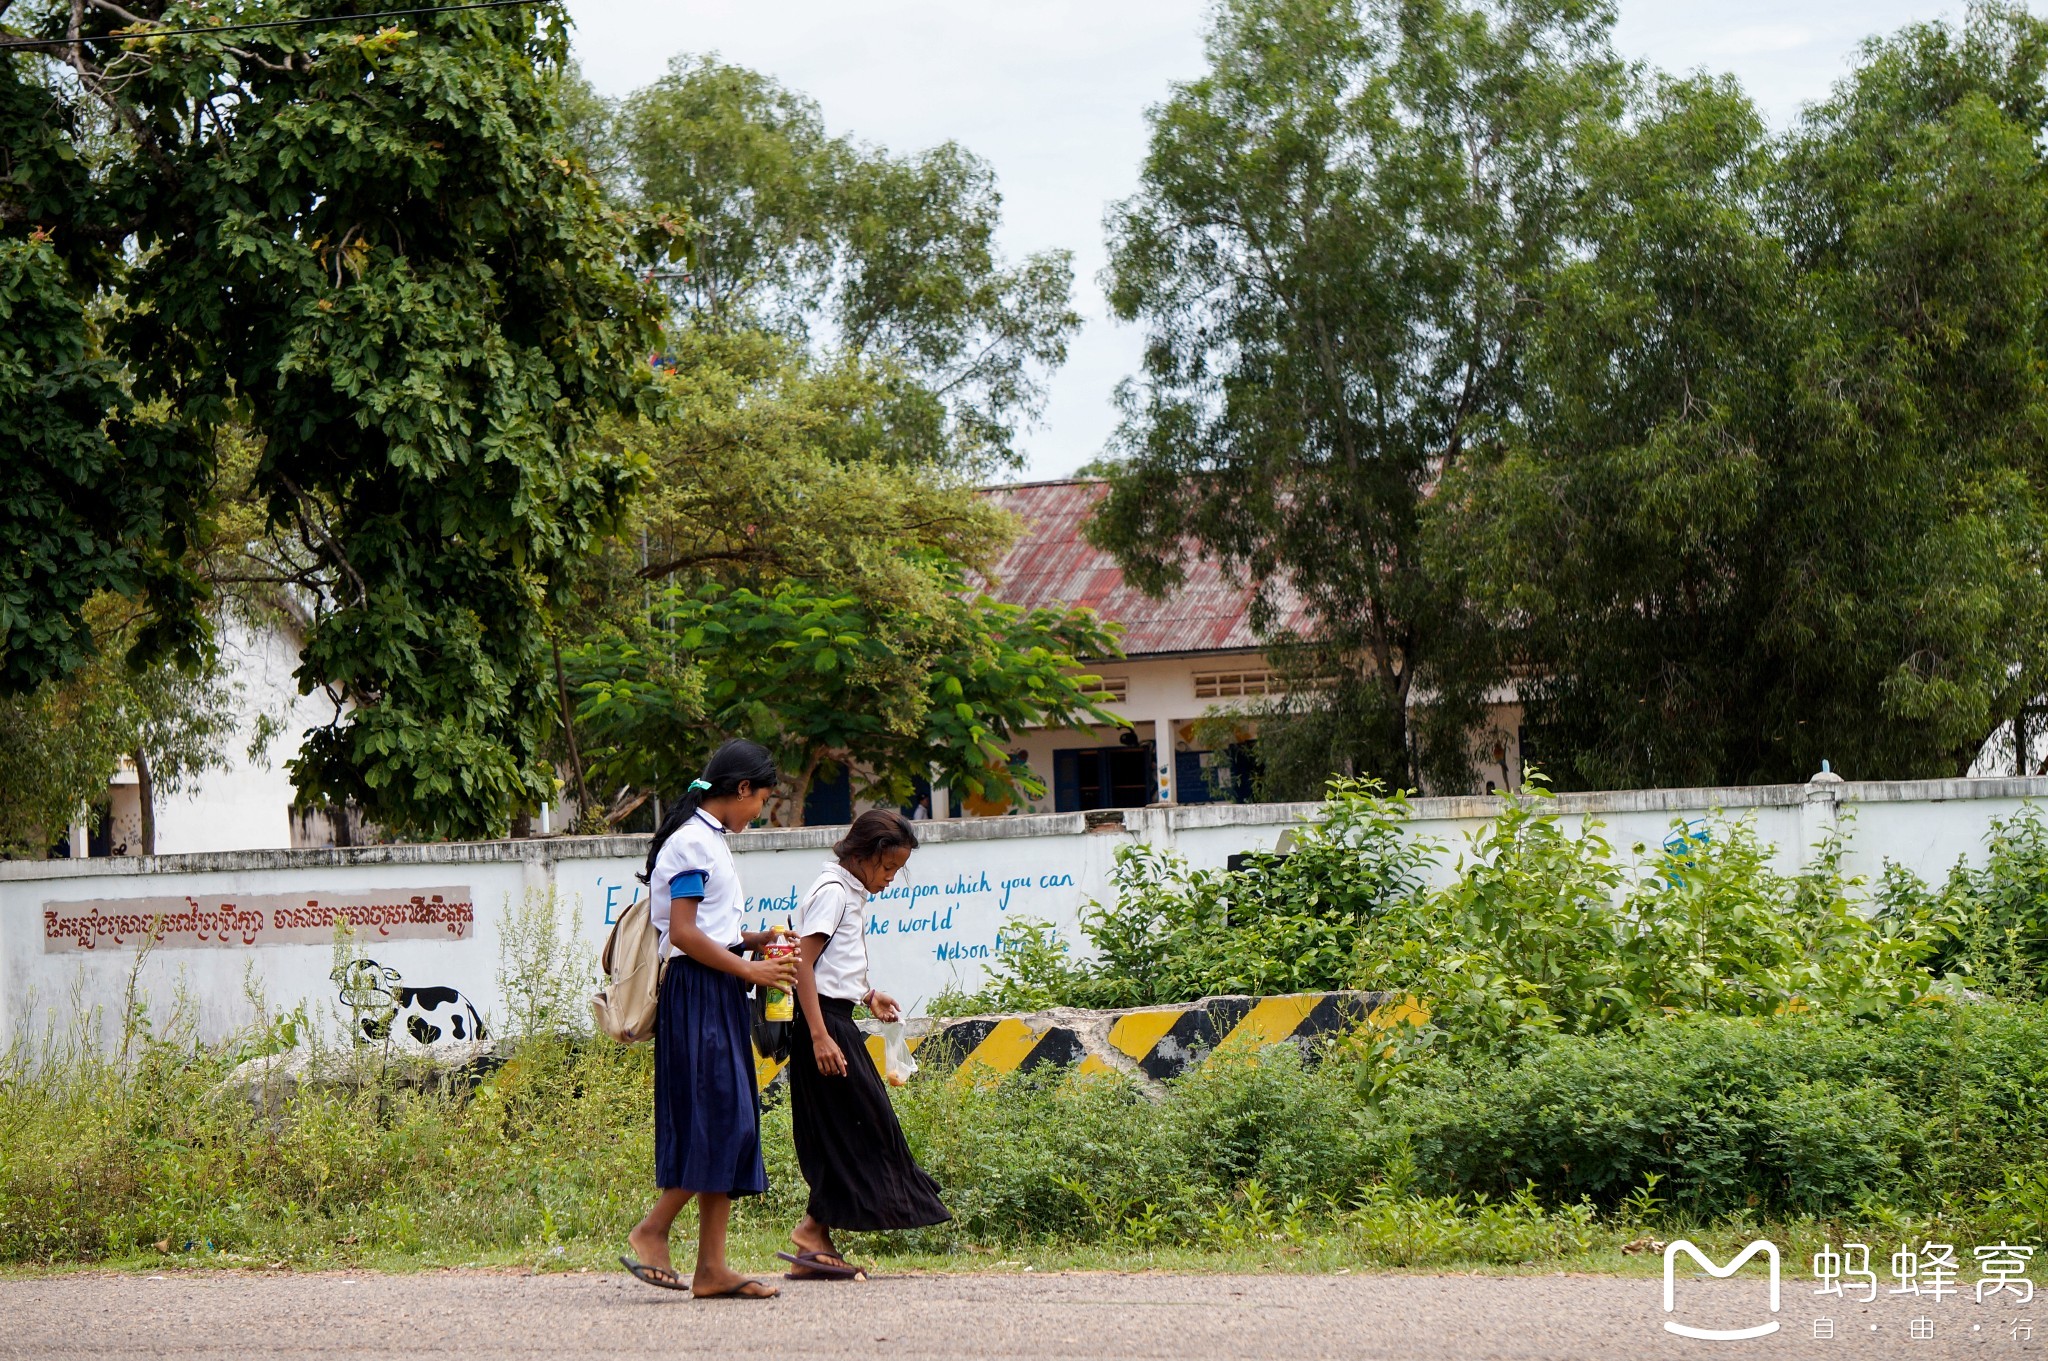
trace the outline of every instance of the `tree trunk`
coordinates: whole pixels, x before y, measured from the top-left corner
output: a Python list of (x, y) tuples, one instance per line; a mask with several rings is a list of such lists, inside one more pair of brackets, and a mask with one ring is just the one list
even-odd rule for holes
[(1377, 678), (1389, 708), (1390, 735), (1396, 757), (1401, 763), (1402, 771), (1399, 783), (1419, 794), (1423, 792), (1419, 756), (1413, 745), (1408, 704), (1410, 677), (1404, 649), (1402, 667), (1397, 671), (1391, 667), (1391, 660), (1379, 670)]
[(130, 754), (137, 772), (141, 854), (154, 855), (156, 851), (153, 780), (148, 760), (144, 752), (138, 748)]
[(805, 825), (805, 806), (809, 789), (814, 779), (815, 774), (825, 755), (823, 749), (813, 749), (808, 755), (804, 767), (794, 782), (794, 786), (788, 797), (788, 806), (790, 810), (788, 826), (799, 827)]
[(573, 718), (558, 641), (551, 638), (550, 642), (558, 690), (558, 698), (578, 801), (578, 814), (573, 831), (605, 830), (602, 823), (602, 810), (597, 809), (590, 798), (573, 723)]

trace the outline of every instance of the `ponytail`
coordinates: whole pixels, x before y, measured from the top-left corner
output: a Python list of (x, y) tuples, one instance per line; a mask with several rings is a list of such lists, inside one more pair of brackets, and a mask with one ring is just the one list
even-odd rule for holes
[(740, 783), (747, 783), (756, 789), (780, 784), (781, 776), (768, 749), (756, 743), (742, 739), (729, 739), (712, 754), (701, 775), (671, 807), (654, 834), (643, 872), (638, 876), (642, 882), (648, 882), (662, 846), (688, 819), (695, 815), (706, 797), (737, 794)]

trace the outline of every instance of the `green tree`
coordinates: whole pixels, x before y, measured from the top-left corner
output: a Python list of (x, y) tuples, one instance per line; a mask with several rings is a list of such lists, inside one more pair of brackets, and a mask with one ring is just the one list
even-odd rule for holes
[[(152, 626), (137, 633), (138, 663), (174, 651), (190, 662), (198, 646), (197, 586), (180, 561), (182, 541), (192, 527), (205, 478), (203, 458), (187, 431), (140, 406), (122, 384), (119, 363), (104, 353), (78, 273), (44, 232), (13, 236), (0, 216), (0, 695), (21, 695), (87, 666), (99, 649), (85, 618), (85, 606), (99, 591), (119, 591), (149, 608)], [(7, 119), (19, 91), (0, 86), (0, 119)], [(0, 187), (0, 214), (10, 205)]]
[[(107, 319), (31, 365), (32, 381), (71, 385), (71, 430), (38, 456), (62, 461), (62, 441), (93, 446), (92, 403), (118, 417), (127, 397), (165, 424), (150, 440), (110, 424), (92, 482), (138, 487), (135, 509), (115, 508), (84, 561), (90, 579), (51, 596), (63, 611), (89, 588), (183, 589), (174, 573), (144, 571), (182, 558), (185, 490), (204, 476), (216, 433), (238, 420), (261, 442), (254, 480), (270, 525), (296, 541), (292, 582), (312, 604), (300, 684), (332, 695), (336, 713), (291, 763), (303, 798), (353, 802), (384, 826), (426, 836), (502, 834), (515, 810), (554, 792), (539, 749), (553, 716), (540, 623), (569, 563), (615, 521), (635, 471), (587, 436), (605, 413), (642, 409), (658, 311), (620, 261), (632, 227), (570, 153), (556, 98), (567, 50), (566, 18), (556, 5), (409, 16), (406, 28), (312, 19), (300, 4), (263, 12), (307, 23), (246, 33), (170, 34), (207, 16), (181, 6), (16, 0), (7, 17), (41, 39), (150, 31), (143, 41), (66, 44), (60, 80), (37, 54), (1, 56), (9, 162), (29, 169), (0, 182), (0, 222), (11, 257), (38, 250), (33, 298), (9, 305), (71, 337), (88, 298)], [(78, 664), (59, 624), (31, 621), (30, 644), (58, 654), (27, 677)], [(186, 590), (164, 614), (173, 643), (192, 632), (198, 592)], [(63, 273), (39, 240), (81, 244)], [(0, 378), (0, 400), (20, 403), (21, 382)], [(97, 344), (121, 371), (89, 371)], [(85, 178), (41, 167), (89, 161)]]
[(646, 486), (633, 505), (631, 525), (645, 544), (630, 543), (642, 581), (715, 576), (757, 586), (779, 577), (804, 577), (871, 600), (930, 599), (934, 580), (926, 565), (931, 555), (979, 569), (990, 564), (1010, 542), (1016, 526), (965, 478), (942, 467), (905, 466), (875, 448), (887, 442), (890, 393), (868, 368), (820, 364), (782, 337), (751, 331), (729, 335), (684, 330), (672, 338), (665, 419), (616, 426), (611, 433), (622, 453), (650, 469)]
[(902, 157), (826, 131), (816, 104), (756, 73), (706, 58), (677, 58), (666, 76), (625, 100), (604, 144), (618, 149), (620, 192), (659, 221), (674, 221), (676, 236), (653, 233), (647, 261), (665, 282), (680, 326), (723, 332), (763, 330), (801, 344), (827, 370), (853, 370), (875, 389), (865, 430), (870, 455), (979, 473), (1015, 464), (1014, 431), (1043, 408), (1045, 372), (1064, 360), (1067, 340), (1080, 320), (1070, 306), (1071, 266), (1067, 251), (1046, 251), (1009, 264), (994, 247), (1002, 203), (989, 165), (953, 142)]
[(1805, 779), (1825, 759), (1863, 779), (1961, 775), (1994, 730), (2048, 689), (2048, 533), (2042, 496), (2048, 472), (2048, 200), (2038, 139), (2047, 103), (2048, 25), (2014, 7), (1974, 8), (1962, 28), (1922, 24), (1868, 48), (1856, 70), (1782, 142), (1768, 142), (1750, 105), (1730, 84), (1668, 84), (1645, 119), (1588, 143), (1587, 192), (1612, 227), (1539, 293), (1541, 322), (1523, 360), (1530, 396), (1506, 439), (1448, 479), (1440, 562), (1465, 568), (1520, 680), (1534, 750), (1572, 786), (1743, 783)]
[(190, 663), (198, 653), (197, 590), (178, 560), (205, 482), (204, 450), (192, 431), (161, 408), (139, 402), (123, 383), (120, 358), (105, 349), (99, 293), (120, 276), (125, 229), (96, 172), (111, 152), (104, 111), (76, 98), (64, 72), (40, 53), (0, 52), (0, 695), (24, 695), (87, 666), (99, 648), (84, 616), (87, 604), (100, 591), (118, 591), (144, 610), (144, 624), (132, 634), (139, 663), (172, 651)]
[(1112, 645), (1091, 615), (1016, 615), (965, 599), (968, 576), (986, 570), (1015, 535), (1015, 523), (980, 496), (975, 480), (1009, 461), (1016, 428), (1033, 418), (1073, 325), (1066, 255), (1054, 251), (1010, 265), (993, 248), (1001, 205), (988, 166), (953, 144), (905, 157), (828, 134), (815, 104), (757, 74), (709, 60), (679, 59), (666, 77), (597, 118), (589, 92), (568, 82), (559, 93), (590, 164), (608, 166), (615, 195), (644, 215), (643, 262), (667, 288), (671, 317), (659, 363), (666, 406), (659, 419), (611, 423), (609, 446), (648, 474), (623, 529), (579, 567), (577, 608), (564, 616), (561, 759), (582, 805), (616, 819), (654, 791), (678, 791), (719, 736), (741, 731), (773, 745), (796, 778), (795, 807), (818, 774), (856, 767), (864, 794), (907, 802), (912, 781), (939, 769), (959, 788), (1014, 794), (1004, 741), (1014, 729), (1082, 713), (1078, 657)]
[(1208, 70), (1156, 108), (1139, 191), (1111, 214), (1110, 304), (1149, 331), (1142, 377), (1121, 390), (1124, 418), (1095, 535), (1142, 588), (1162, 591), (1180, 581), (1185, 552), (1204, 552), (1259, 589), (1254, 625), (1284, 642), (1297, 596), (1308, 666), (1348, 691), (1346, 730), (1323, 739), (1328, 765), (1405, 784), (1463, 785), (1479, 692), (1466, 657), (1462, 583), (1425, 561), (1422, 545), (1437, 486), (1512, 420), (1526, 394), (1521, 359), (1537, 315), (1533, 286), (1581, 247), (1576, 151), (1589, 132), (1621, 118), (1628, 82), (1607, 44), (1608, 7), (1586, 0), (1225, 0), (1208, 40)]
[[(558, 641), (571, 648), (605, 639), (642, 639), (670, 632), (663, 591), (676, 588), (773, 592), (780, 583), (801, 579), (814, 593), (846, 597), (879, 617), (952, 618), (960, 571), (986, 569), (1015, 533), (1013, 522), (955, 473), (866, 455), (874, 390), (865, 370), (843, 366), (820, 370), (799, 346), (759, 330), (728, 334), (683, 329), (670, 338), (672, 369), (663, 379), (667, 412), (663, 419), (614, 423), (606, 433), (618, 456), (649, 470), (623, 531), (576, 566), (573, 607), (561, 613)], [(644, 728), (636, 742), (664, 744), (670, 754), (621, 776), (608, 760), (588, 769), (584, 747), (614, 745), (618, 734), (581, 734), (575, 728), (575, 696), (565, 674), (555, 695), (565, 721), (554, 753), (595, 831), (597, 810), (621, 815), (654, 790), (680, 787), (654, 776), (703, 747), (702, 734)], [(679, 686), (660, 709), (674, 722), (711, 722), (689, 702), (696, 673), (686, 665), (672, 677), (657, 648), (640, 683)], [(592, 799), (588, 780), (598, 779), (602, 793)]]
[(63, 682), (50, 682), (27, 694), (0, 698), (0, 759), (11, 774), (0, 786), (0, 856), (42, 859), (83, 810), (104, 799), (122, 753), (122, 741), (111, 696), (75, 677)]
[(1009, 761), (1007, 746), (1024, 728), (1116, 722), (1095, 700), (1096, 676), (1082, 671), (1082, 657), (1115, 655), (1114, 642), (1087, 611), (1029, 610), (963, 594), (961, 578), (951, 574), (935, 608), (883, 607), (790, 580), (763, 592), (711, 583), (692, 591), (665, 588), (654, 616), (656, 628), (635, 637), (614, 634), (575, 649), (565, 657), (578, 692), (584, 755), (597, 788), (681, 789), (723, 735), (744, 735), (769, 745), (790, 777), (786, 819), (800, 824), (806, 795), (819, 775), (849, 771), (858, 796), (903, 805), (924, 778), (1003, 803), (1043, 794), (1042, 783)]

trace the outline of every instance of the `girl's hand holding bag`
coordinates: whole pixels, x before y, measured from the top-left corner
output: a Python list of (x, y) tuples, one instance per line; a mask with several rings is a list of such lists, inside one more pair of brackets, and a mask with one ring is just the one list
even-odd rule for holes
[(903, 1021), (898, 1020), (878, 1024), (878, 1030), (884, 1041), (884, 1079), (892, 1087), (904, 1086), (918, 1070), (918, 1065), (912, 1056), (905, 1037)]

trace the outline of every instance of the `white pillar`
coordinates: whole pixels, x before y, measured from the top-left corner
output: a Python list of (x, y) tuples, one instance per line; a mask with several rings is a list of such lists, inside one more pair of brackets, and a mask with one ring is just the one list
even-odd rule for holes
[(1178, 791), (1176, 745), (1176, 723), (1172, 720), (1155, 720), (1155, 752), (1157, 768), (1157, 802), (1178, 803)]
[(948, 819), (953, 815), (950, 805), (950, 788), (940, 783), (934, 778), (931, 783), (931, 813), (934, 820)]
[(1840, 832), (1840, 806), (1845, 778), (1832, 771), (1828, 762), (1823, 761), (1822, 770), (1809, 778), (1801, 821), (1802, 825), (1799, 845), (1793, 849), (1796, 857), (1794, 873), (1808, 869), (1816, 846)]

